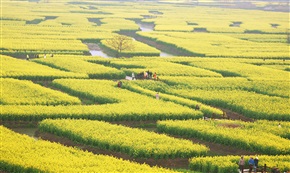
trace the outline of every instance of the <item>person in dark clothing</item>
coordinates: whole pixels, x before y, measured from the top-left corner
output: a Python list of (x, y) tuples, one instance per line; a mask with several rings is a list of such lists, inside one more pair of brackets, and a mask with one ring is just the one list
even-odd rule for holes
[(123, 82), (119, 81), (117, 86), (120, 88), (122, 87), (122, 83)]
[(248, 162), (249, 166), (249, 173), (251, 173), (254, 166), (254, 160), (252, 156)]
[(256, 173), (257, 172), (258, 164), (259, 161), (257, 156), (254, 160), (254, 172)]

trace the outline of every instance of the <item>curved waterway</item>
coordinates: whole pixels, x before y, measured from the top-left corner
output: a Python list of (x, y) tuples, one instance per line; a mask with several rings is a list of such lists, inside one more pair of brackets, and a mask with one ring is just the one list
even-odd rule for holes
[(148, 23), (136, 23), (139, 27), (139, 29), (143, 32), (149, 32), (154, 31), (154, 26), (155, 28), (154, 24)]
[[(112, 58), (104, 52), (103, 51), (99, 46), (98, 44), (94, 43), (83, 43), (86, 44), (88, 46), (90, 54), (93, 56), (97, 56), (105, 58)], [(153, 23), (137, 22), (136, 23), (139, 27), (139, 29), (143, 32), (149, 32), (154, 31), (154, 29), (155, 25)], [(176, 56), (165, 52), (164, 52), (160, 50), (160, 57), (171, 57)], [(135, 40), (138, 40), (133, 36), (131, 37)]]

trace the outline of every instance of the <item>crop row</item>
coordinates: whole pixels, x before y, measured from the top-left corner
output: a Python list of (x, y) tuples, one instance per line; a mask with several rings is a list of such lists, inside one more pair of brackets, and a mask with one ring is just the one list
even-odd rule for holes
[(109, 156), (99, 155), (94, 155), (93, 153), (82, 151), (78, 149), (64, 146), (59, 144), (41, 140), (36, 140), (25, 135), (18, 134), (0, 125), (1, 148), (0, 153), (1, 157), (0, 162), (1, 171), (10, 172), (28, 172), (26, 173), (37, 172), (174, 172), (169, 170), (150, 166), (143, 164), (142, 165), (135, 163), (114, 158)]
[(83, 59), (82, 60), (82, 56), (75, 56), (77, 57), (72, 56), (56, 55), (59, 56), (55, 58), (37, 59), (35, 61), (42, 64), (50, 66), (54, 68), (55, 68), (67, 71), (71, 71), (71, 72), (87, 74), (90, 78), (103, 78), (110, 79), (125, 78), (125, 75), (123, 71), (117, 69), (94, 63), (90, 63)]
[[(152, 57), (153, 58), (145, 57), (147, 58), (141, 57), (136, 57), (138, 58), (130, 59), (113, 59), (102, 61), (108, 65), (120, 69), (131, 75), (132, 71), (136, 74), (146, 71), (150, 70), (152, 73), (156, 72), (159, 76), (161, 79), (161, 76), (189, 76), (210, 77), (222, 77), (222, 75), (218, 73), (208, 70), (201, 68), (194, 67), (172, 62), (168, 62), (165, 60), (160, 59)], [(100, 62), (99, 60), (95, 60), (95, 62)]]
[(202, 68), (220, 73), (224, 76), (231, 76), (244, 77), (249, 78), (253, 80), (262, 78), (270, 80), (289, 80), (288, 75), (289, 77), (290, 73), (285, 71), (268, 68), (250, 64), (234, 62), (222, 62), (224, 63), (216, 62), (210, 62), (206, 63), (200, 62), (193, 62), (189, 64), (196, 67)]
[(144, 130), (130, 128), (119, 125), (114, 125), (104, 122), (97, 121), (79, 120), (68, 120), (70, 119), (62, 120), (45, 120), (41, 122), (39, 127), (41, 131), (53, 133), (57, 135), (68, 137), (72, 140), (90, 145), (96, 146), (103, 149), (108, 149), (114, 151), (126, 153), (133, 157), (156, 158), (154, 159), (165, 158), (176, 158), (180, 157), (184, 158), (188, 158), (192, 156), (196, 156), (205, 155), (208, 150), (206, 147), (198, 144), (194, 144), (190, 141), (179, 139), (175, 139), (161, 134), (157, 134), (153, 132), (149, 132)]
[(50, 89), (45, 88), (33, 83), (30, 81), (22, 81), (15, 79), (3, 78), (0, 82), (0, 84), (2, 88), (0, 91), (1, 99), (1, 104), (6, 105), (79, 105), (82, 103), (81, 102), (78, 98), (70, 96), (67, 94), (58, 91), (54, 91)]
[(225, 90), (203, 90), (199, 89), (195, 90), (181, 89), (171, 89), (170, 93), (183, 97), (196, 100), (207, 104), (216, 106), (230, 109), (243, 115), (255, 119), (278, 120), (289, 121), (290, 117), (290, 105), (288, 104), (289, 98), (283, 98), (274, 96), (270, 96), (261, 94), (258, 94), (254, 92), (250, 92), (238, 90), (233, 90), (229, 91)]
[(272, 96), (276, 96), (284, 98), (289, 98), (290, 94), (287, 92), (289, 87), (288, 81), (278, 80), (248, 80), (242, 77), (229, 77), (223, 78), (207, 77), (200, 78), (202, 77), (188, 77), (186, 76), (178, 78), (165, 76), (166, 77), (162, 77), (162, 81), (168, 85), (162, 86), (165, 90), (169, 91), (169, 86), (172, 88), (178, 87), (179, 88), (190, 89), (194, 90), (198, 89), (205, 90), (225, 90), (229, 91), (234, 90), (240, 90), (253, 92), (266, 95)]
[[(214, 156), (216, 157), (212, 157), (194, 158), (190, 159), (189, 168), (192, 170), (200, 171), (205, 173), (209, 172), (222, 173), (239, 173), (238, 168), (238, 164), (237, 164), (240, 158), (239, 156)], [(258, 167), (260, 170), (264, 169), (265, 163), (266, 165), (266, 170), (269, 171), (271, 170), (268, 170), (276, 167), (282, 172), (285, 172), (290, 170), (290, 165), (289, 161), (290, 159), (290, 155), (269, 156), (265, 155), (261, 155), (257, 157), (259, 161), (258, 163)], [(245, 164), (245, 169), (249, 168), (248, 161), (252, 156), (244, 156)]]
[[(209, 106), (197, 101), (180, 97), (164, 93), (161, 91), (164, 85), (162, 85), (164, 83), (156, 81), (136, 80), (138, 81), (130, 82), (124, 82), (124, 87), (132, 91), (133, 91), (146, 95), (153, 97), (155, 96), (156, 92), (159, 92), (160, 99), (167, 101), (169, 101), (189, 107), (193, 109), (196, 109), (197, 104), (198, 105), (200, 109), (199, 110), (204, 113), (205, 116), (209, 117), (213, 115), (214, 114), (218, 116), (222, 116), (224, 112), (216, 108)], [(159, 85), (160, 83), (162, 86), (162, 87)], [(151, 89), (145, 89), (147, 88), (145, 87), (149, 88)]]
[[(138, 32), (138, 35), (154, 41), (156, 41), (162, 44), (167, 44), (175, 48), (182, 49), (187, 52), (201, 56), (214, 57), (222, 57), (259, 58), (282, 58), (289, 59), (289, 55), (287, 50), (289, 49), (288, 45), (284, 43), (258, 43), (242, 40), (235, 38), (223, 35), (218, 34), (198, 33), (169, 32), (155, 33), (157, 32), (151, 33)], [(263, 51), (260, 50), (263, 48)], [(215, 40), (219, 40), (218, 42)]]
[(19, 60), (8, 56), (2, 55), (1, 56), (1, 63), (2, 63), (0, 75), (2, 77), (6, 77), (22, 79), (35, 80), (51, 80), (57, 78), (87, 78), (89, 77), (85, 74), (76, 73), (72, 72), (67, 72), (56, 69), (42, 65), (38, 64), (34, 62)]
[(27, 121), (34, 120), (41, 120), (47, 118), (81, 118), (103, 120), (111, 121), (118, 120), (147, 120), (170, 119), (187, 119), (191, 118), (196, 119), (202, 117), (203, 113), (168, 101), (159, 100), (129, 91), (123, 88), (118, 88), (116, 82), (103, 80), (76, 80), (70, 79), (66, 80), (61, 79), (52, 81), (54, 86), (62, 90), (75, 96), (90, 99), (100, 105), (94, 105), (86, 106), (84, 105), (52, 106), (1, 106), (1, 120), (23, 120)]
[[(234, 126), (222, 121), (213, 121), (195, 120), (179, 121), (170, 120), (166, 121), (159, 121), (157, 125), (158, 131), (163, 132), (170, 134), (185, 136), (190, 137), (194, 137), (209, 141), (226, 145), (231, 146), (236, 146), (236, 147), (260, 153), (273, 155), (278, 154), (289, 154), (290, 150), (290, 140), (278, 136), (270, 133), (266, 133), (261, 130), (257, 130), (256, 128), (242, 128), (244, 127), (234, 125)], [(279, 128), (278, 126), (275, 128)]]

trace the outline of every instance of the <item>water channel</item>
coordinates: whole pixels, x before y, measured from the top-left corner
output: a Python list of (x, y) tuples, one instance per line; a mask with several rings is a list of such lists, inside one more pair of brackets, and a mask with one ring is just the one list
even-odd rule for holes
[[(99, 44), (91, 43), (83, 43), (87, 45), (90, 51), (89, 51), (92, 56), (99, 56), (105, 58), (112, 58), (104, 52), (103, 51), (98, 45)], [(140, 30), (143, 32), (149, 32), (154, 31), (154, 29), (155, 25), (152, 23), (137, 22), (136, 24), (138, 25)], [(170, 53), (162, 52), (161, 50), (160, 55), (160, 57), (172, 57), (175, 55), (168, 54)], [(133, 38), (134, 40), (136, 39), (134, 38)]]
[(149, 32), (154, 31), (154, 26), (155, 28), (154, 24), (148, 23), (137, 22), (136, 24), (138, 25), (140, 30), (143, 32)]
[(111, 58), (101, 50), (91, 50), (88, 52), (90, 52), (92, 56), (99, 56), (105, 58)]

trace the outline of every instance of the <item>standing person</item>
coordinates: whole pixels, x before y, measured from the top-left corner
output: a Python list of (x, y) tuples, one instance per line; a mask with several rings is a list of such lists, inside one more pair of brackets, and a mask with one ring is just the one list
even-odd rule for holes
[(27, 53), (26, 60), (30, 60), (29, 55)]
[(155, 71), (153, 75), (154, 80), (157, 80), (157, 75)]
[(251, 173), (253, 169), (255, 162), (254, 164), (254, 160), (252, 156), (248, 162), (249, 166), (249, 173)]
[(146, 79), (148, 75), (146, 71), (144, 71), (144, 79)]
[(224, 110), (223, 112), (223, 118), (226, 118), (227, 116), (226, 112)]
[(132, 72), (132, 80), (136, 80), (134, 72)]
[(120, 89), (122, 86), (122, 82), (120, 80), (117, 85)]
[(245, 162), (243, 156), (241, 156), (241, 158), (238, 163), (239, 167), (241, 173), (244, 173), (244, 168)]
[(148, 69), (147, 73), (147, 77), (148, 79), (151, 78), (150, 71)]
[(197, 104), (195, 108), (195, 110), (200, 110), (200, 106)]
[(159, 99), (159, 93), (157, 92), (155, 96), (158, 101)]
[(44, 58), (46, 58), (46, 54), (44, 54)]
[(258, 163), (259, 161), (257, 155), (256, 158), (254, 160), (254, 172), (257, 173)]

